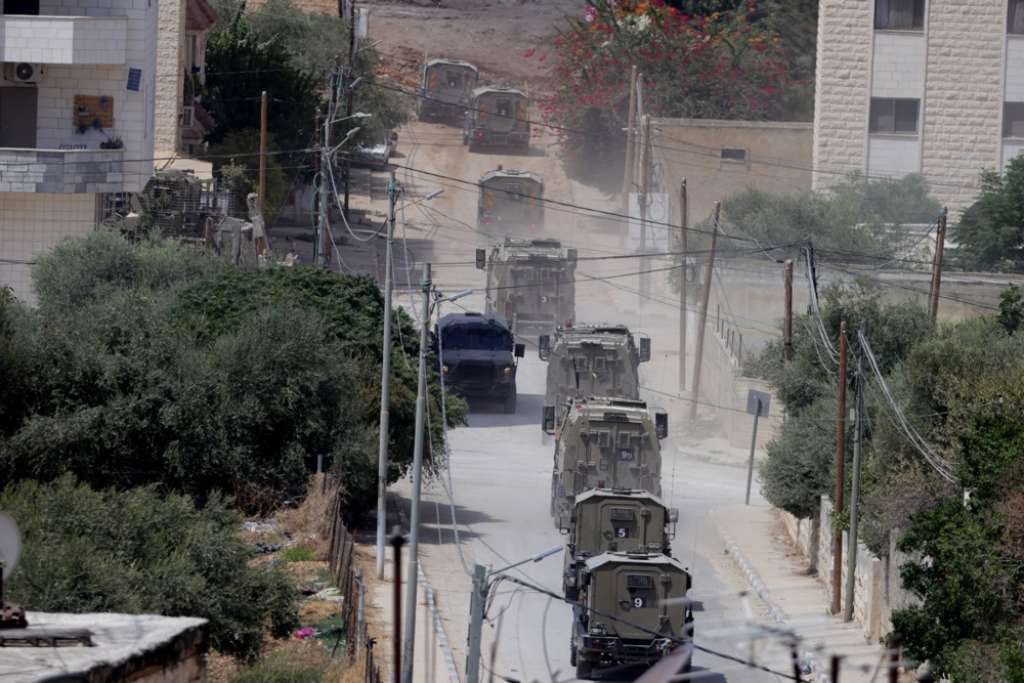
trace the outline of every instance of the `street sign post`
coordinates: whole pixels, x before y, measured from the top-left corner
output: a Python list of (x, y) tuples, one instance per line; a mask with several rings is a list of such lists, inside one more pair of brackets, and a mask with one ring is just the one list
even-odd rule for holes
[(748, 468), (745, 501), (746, 506), (750, 504), (750, 498), (758, 424), (760, 415), (767, 415), (770, 408), (770, 394), (766, 392), (750, 389), (748, 392), (746, 412), (754, 416), (752, 435)]

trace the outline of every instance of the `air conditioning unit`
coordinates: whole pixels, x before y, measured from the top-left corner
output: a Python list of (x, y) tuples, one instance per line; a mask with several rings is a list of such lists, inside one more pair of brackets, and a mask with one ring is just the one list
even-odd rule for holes
[(3, 75), (5, 80), (16, 84), (29, 85), (37, 83), (41, 79), (43, 71), (41, 64), (23, 62), (21, 63), (4, 63)]

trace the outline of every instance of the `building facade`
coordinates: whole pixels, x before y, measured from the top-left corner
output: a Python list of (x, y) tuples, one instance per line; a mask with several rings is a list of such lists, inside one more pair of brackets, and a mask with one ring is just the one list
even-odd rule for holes
[(141, 191), (152, 172), (154, 151), (154, 98), (158, 9), (157, 0), (0, 0), (0, 249), (0, 286), (10, 286), (18, 297), (32, 301), (30, 269), (37, 256), (67, 237), (81, 235), (96, 227), (103, 194)]
[(1024, 150), (1024, 0), (821, 0), (819, 14), (813, 159), (815, 188), (824, 188), (854, 170), (875, 177), (895, 177), (918, 172), (929, 180), (934, 195), (956, 213), (968, 207), (978, 195), (980, 170), (1001, 170), (1009, 160)]

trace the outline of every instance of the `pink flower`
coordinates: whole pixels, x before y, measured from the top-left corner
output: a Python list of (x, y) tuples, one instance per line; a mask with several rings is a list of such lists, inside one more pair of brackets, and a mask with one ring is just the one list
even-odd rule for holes
[(588, 6), (583, 17), (585, 22), (592, 23), (597, 17), (597, 9), (593, 6)]
[(531, 47), (522, 55), (526, 58), (529, 58), (533, 56), (537, 48)]

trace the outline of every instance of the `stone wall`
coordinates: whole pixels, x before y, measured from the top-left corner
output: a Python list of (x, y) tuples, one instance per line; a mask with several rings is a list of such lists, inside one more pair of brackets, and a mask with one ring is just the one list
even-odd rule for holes
[(159, 4), (159, 33), (157, 45), (157, 68), (155, 94), (156, 99), (155, 130), (155, 150), (158, 157), (172, 156), (180, 147), (180, 116), (184, 93), (185, 56), (184, 45), (186, 22), (186, 0), (161, 0)]
[(873, 17), (873, 0), (821, 0), (819, 7), (813, 159), (813, 187), (824, 188), (842, 178), (844, 173), (865, 168), (865, 145), (870, 91)]

